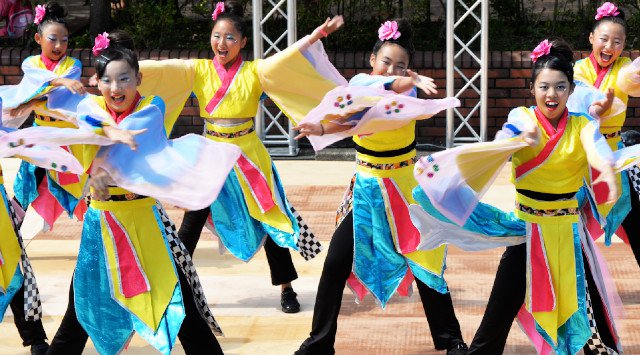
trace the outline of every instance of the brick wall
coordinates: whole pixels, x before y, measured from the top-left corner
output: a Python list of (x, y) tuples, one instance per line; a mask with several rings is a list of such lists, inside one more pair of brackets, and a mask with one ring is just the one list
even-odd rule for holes
[[(492, 51), (489, 58), (488, 101), (488, 136), (492, 137), (505, 120), (510, 109), (523, 105), (532, 105), (533, 101), (529, 93), (530, 67), (529, 51), (502, 52)], [(412, 67), (421, 74), (434, 78), (438, 87), (442, 89), (437, 97), (443, 97), (445, 92), (446, 78), (446, 58), (444, 52), (417, 52)], [(25, 57), (39, 52), (15, 48), (0, 48), (0, 85), (17, 84), (21, 79), (20, 64)], [(348, 79), (358, 73), (369, 71), (369, 52), (361, 51), (328, 52), (330, 59), (342, 74)], [(440, 113), (432, 118), (418, 123), (417, 128), (418, 142), (443, 145), (445, 141), (446, 123), (445, 113)], [(189, 99), (174, 129), (173, 135), (178, 136), (189, 132), (202, 133), (202, 121), (198, 115), (199, 110), (197, 100)], [(183, 50), (151, 50), (138, 52), (140, 59), (195, 58), (213, 57), (211, 51)], [(94, 71), (92, 67), (92, 52), (85, 50), (70, 50), (70, 55), (81, 60), (83, 65), (83, 80), (85, 84)], [(630, 98), (626, 127), (640, 129), (640, 98)], [(469, 113), (477, 101), (477, 96), (469, 92), (461, 96), (462, 106), (460, 110), (464, 113)], [(474, 66), (469, 55), (459, 58), (464, 74), (469, 77), (474, 73)], [(634, 59), (640, 55), (639, 51), (625, 51), (622, 55)], [(576, 52), (576, 59), (587, 56), (589, 52)], [(462, 85), (462, 79), (456, 79), (458, 88)], [(251, 59), (251, 53), (244, 53), (243, 57)], [(479, 119), (469, 121), (476, 127)]]

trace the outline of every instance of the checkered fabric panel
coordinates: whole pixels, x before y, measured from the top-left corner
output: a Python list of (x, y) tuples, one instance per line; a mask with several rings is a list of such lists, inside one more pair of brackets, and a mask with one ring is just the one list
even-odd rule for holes
[(291, 213), (295, 216), (297, 223), (299, 227), (299, 235), (297, 243), (298, 248), (301, 255), (307, 261), (317, 256), (323, 249), (322, 245), (316, 237), (312, 232), (306, 223), (297, 211), (291, 206), (290, 209)]
[(590, 354), (597, 355), (617, 355), (618, 353), (604, 344), (601, 339), (598, 332), (597, 326), (594, 315), (591, 299), (589, 292), (587, 287), (586, 293), (587, 303), (587, 310), (588, 320), (592, 335), (587, 341), (586, 345), (590, 350)]
[(156, 206), (159, 212), (165, 231), (166, 236), (175, 261), (179, 265), (189, 284), (192, 289), (193, 296), (197, 307), (200, 314), (207, 323), (214, 334), (219, 336), (223, 336), (221, 328), (215, 319), (206, 299), (205, 295), (194, 265), (189, 253), (178, 237), (176, 225), (170, 219), (162, 205), (158, 204)]
[(10, 214), (14, 227), (15, 232), (21, 249), (21, 261), (20, 261), (24, 278), (23, 284), (24, 288), (24, 304), (25, 320), (30, 321), (35, 321), (41, 319), (42, 315), (42, 304), (34, 273), (25, 249), (21, 234), (18, 227), (21, 222), (17, 216), (11, 201), (8, 204)]
[(636, 193), (636, 194), (640, 195), (640, 167), (634, 165), (634, 166), (626, 170), (630, 178), (632, 185), (633, 189)]

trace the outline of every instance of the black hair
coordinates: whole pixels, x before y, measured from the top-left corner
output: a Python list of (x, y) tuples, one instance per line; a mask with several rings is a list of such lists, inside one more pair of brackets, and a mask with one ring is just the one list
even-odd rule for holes
[(114, 46), (110, 46), (100, 53), (100, 55), (96, 58), (94, 66), (95, 66), (97, 77), (100, 78), (103, 76), (107, 66), (110, 62), (120, 60), (125, 60), (134, 70), (137, 76), (139, 71), (139, 67), (138, 58), (135, 52), (129, 49), (124, 47)]
[(573, 86), (573, 78), (574, 74), (573, 67), (574, 62), (572, 49), (567, 42), (561, 39), (550, 39), (551, 46), (549, 54), (539, 57), (532, 66), (532, 83), (534, 83), (539, 73), (544, 69), (549, 69), (561, 71), (566, 75), (569, 82)]
[(601, 20), (596, 20), (592, 29), (593, 33), (599, 25), (604, 22), (609, 22), (618, 24), (622, 26), (625, 34), (626, 36), (627, 30), (625, 16), (624, 12), (620, 9), (618, 7), (618, 10), (619, 14), (615, 16), (606, 16), (600, 19)]
[(400, 19), (391, 20), (397, 22), (398, 26), (398, 31), (401, 35), (398, 39), (394, 39), (382, 40), (378, 39), (373, 48), (372, 52), (375, 56), (384, 44), (391, 43), (396, 44), (403, 48), (407, 53), (409, 57), (409, 64), (411, 63), (415, 50), (412, 39), (413, 37), (413, 29), (411, 24), (408, 20), (403, 18), (398, 18)]
[(61, 5), (56, 2), (51, 2), (44, 5), (45, 7), (45, 14), (42, 20), (38, 25), (37, 32), (41, 35), (44, 28), (47, 24), (52, 23), (57, 23), (62, 24), (68, 30), (66, 22), (64, 18), (66, 15), (66, 11)]
[(246, 37), (247, 31), (247, 25), (244, 19), (244, 9), (243, 5), (236, 1), (225, 1), (225, 11), (219, 14), (215, 20), (214, 24), (221, 20), (228, 20), (232, 22), (236, 30), (240, 33), (242, 37)]
[(110, 46), (116, 46), (126, 48), (132, 51), (136, 50), (134, 46), (134, 41), (130, 34), (125, 31), (119, 30), (115, 30), (109, 33), (108, 38), (110, 42)]

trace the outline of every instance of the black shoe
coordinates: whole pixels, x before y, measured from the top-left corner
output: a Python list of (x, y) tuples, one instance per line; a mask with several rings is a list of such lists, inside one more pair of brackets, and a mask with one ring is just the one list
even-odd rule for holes
[(300, 310), (300, 305), (297, 299), (297, 295), (291, 287), (286, 287), (281, 294), (281, 301), (282, 311), (285, 313), (298, 313)]
[(34, 355), (42, 355), (46, 354), (49, 347), (49, 344), (45, 342), (40, 344), (34, 345), (32, 345), (30, 349), (31, 349), (31, 354)]
[(294, 355), (309, 355), (310, 353), (306, 348), (306, 347), (303, 343), (298, 350), (294, 352)]
[(448, 349), (447, 351), (447, 355), (466, 355), (468, 352), (468, 346), (463, 342), (459, 342), (461, 343), (457, 343), (454, 347)]

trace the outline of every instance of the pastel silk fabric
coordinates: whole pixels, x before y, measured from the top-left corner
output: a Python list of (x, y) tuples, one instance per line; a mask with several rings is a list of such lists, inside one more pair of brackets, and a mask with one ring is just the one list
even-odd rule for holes
[(200, 104), (200, 116), (206, 118), (246, 118), (255, 117), (263, 90), (293, 122), (300, 122), (308, 112), (319, 104), (325, 93), (339, 85), (345, 85), (346, 81), (329, 62), (320, 40), (309, 46), (307, 36), (287, 49), (268, 58), (254, 61), (243, 61), (225, 94), (217, 105), (214, 111), (210, 113), (206, 111), (207, 105), (223, 83), (212, 59), (148, 61), (140, 61), (140, 69), (144, 79), (138, 91), (143, 95), (157, 95), (166, 99), (167, 107), (166, 130), (170, 132), (188, 97), (193, 91)]
[(51, 80), (58, 78), (66, 78), (79, 80), (82, 73), (82, 67), (80, 61), (74, 58), (66, 56), (58, 62), (51, 72), (47, 69), (40, 55), (27, 57), (22, 64), (23, 78), (19, 85), (8, 85), (0, 86), (0, 98), (4, 101), (3, 120), (3, 125), (13, 127), (20, 127), (31, 113), (29, 112), (19, 117), (15, 117), (9, 114), (10, 110), (33, 99), (46, 98), (46, 100), (36, 105), (35, 110), (37, 114), (74, 122), (77, 105), (85, 96), (74, 94), (64, 87), (54, 87), (50, 85)]
[(327, 93), (320, 105), (309, 112), (301, 122), (318, 123), (329, 122), (353, 127), (345, 131), (331, 134), (325, 134), (321, 136), (309, 136), (309, 139), (316, 152), (331, 144), (347, 137), (358, 135), (363, 136), (378, 132), (398, 129), (416, 120), (429, 118), (446, 109), (459, 106), (461, 102), (456, 98), (449, 98), (429, 100), (424, 100), (373, 87), (351, 86), (340, 86)]
[[(501, 149), (512, 154), (513, 173), (511, 178), (517, 189), (548, 193), (569, 193), (579, 191), (587, 171), (587, 160), (592, 166), (617, 165), (615, 157), (600, 132), (597, 123), (585, 115), (569, 113), (561, 119), (556, 128), (532, 108), (520, 108), (513, 110), (495, 142), (473, 144), (447, 152), (440, 152), (424, 158), (416, 165), (415, 173), (420, 185), (413, 192), (424, 212), (413, 206), (411, 211), (414, 222), (422, 234), (420, 248), (429, 248), (450, 243), (471, 250), (518, 244), (523, 241), (522, 236), (526, 234), (527, 250), (527, 292), (525, 304), (519, 315), (520, 322), (540, 353), (574, 354), (583, 346), (591, 333), (585, 309), (585, 285), (581, 249), (585, 248), (593, 258), (589, 262), (608, 308), (613, 303), (608, 296), (616, 292), (605, 288), (605, 274), (599, 264), (592, 246), (577, 212), (579, 201), (585, 200), (583, 195), (556, 201), (540, 201), (518, 194), (516, 200), (519, 205), (534, 209), (517, 209), (514, 216), (480, 203), (480, 198), (508, 156), (497, 157), (492, 151)], [(523, 131), (531, 129), (535, 124), (541, 132), (539, 143), (532, 148), (515, 138)], [(554, 215), (536, 211), (568, 211)], [(458, 205), (473, 206), (471, 213)], [(477, 162), (489, 163), (496, 160), (483, 169)], [(448, 179), (455, 180), (442, 187), (442, 183)], [(473, 154), (475, 159), (466, 159), (466, 154)]]
[[(117, 144), (97, 150), (88, 146), (85, 164), (87, 168), (92, 161), (94, 168), (103, 168), (119, 186), (137, 194), (153, 197), (181, 207), (193, 210), (201, 209), (211, 204), (216, 198), (226, 178), (241, 153), (239, 148), (229, 144), (217, 143), (200, 136), (189, 134), (177, 139), (168, 140), (164, 127), (164, 104), (160, 98), (152, 96), (141, 99), (135, 110), (117, 125), (120, 129), (134, 130), (147, 129), (135, 137), (138, 148), (134, 152), (126, 144)], [(116, 125), (106, 109), (103, 97), (92, 97), (84, 100), (78, 107), (79, 122), (82, 129), (99, 133), (104, 125)]]
[(636, 97), (640, 96), (640, 75), (638, 75), (638, 71), (640, 68), (640, 59), (636, 58), (631, 64), (627, 66), (623, 66), (620, 70), (618, 74), (616, 83), (616, 87), (630, 96)]

